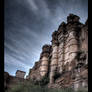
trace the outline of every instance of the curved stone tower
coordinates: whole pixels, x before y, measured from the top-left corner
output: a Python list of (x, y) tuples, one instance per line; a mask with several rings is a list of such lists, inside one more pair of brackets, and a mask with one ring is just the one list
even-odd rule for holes
[(49, 58), (51, 50), (51, 46), (49, 45), (45, 45), (42, 47), (42, 51), (40, 59), (41, 60), (41, 64), (39, 70), (40, 70), (40, 74), (43, 78), (48, 72), (49, 66)]
[(80, 51), (80, 42), (79, 38), (80, 34), (81, 26), (82, 25), (79, 21), (80, 18), (78, 16), (71, 14), (67, 17), (67, 23), (65, 31), (66, 30), (65, 38), (66, 36), (65, 43), (65, 57), (64, 66), (65, 64), (68, 69), (65, 71), (71, 71), (73, 67), (74, 67), (76, 66), (71, 64), (75, 63), (76, 65), (75, 59), (77, 55), (78, 51)]

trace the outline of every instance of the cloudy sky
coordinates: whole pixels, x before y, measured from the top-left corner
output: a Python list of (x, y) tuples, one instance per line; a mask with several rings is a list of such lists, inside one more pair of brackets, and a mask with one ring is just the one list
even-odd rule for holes
[(86, 20), (88, 16), (88, 0), (5, 0), (5, 39), (4, 45), (5, 49), (5, 71), (9, 72), (12, 75), (14, 75), (17, 69), (25, 71), (28, 73), (30, 68), (33, 67), (34, 63), (39, 60), (40, 54), (42, 50), (41, 49), (44, 44), (51, 44), (51, 35), (53, 31), (57, 30), (58, 27), (61, 22), (64, 21), (66, 22), (66, 17), (71, 13), (77, 14), (81, 19), (80, 21), (84, 23), (85, 23)]

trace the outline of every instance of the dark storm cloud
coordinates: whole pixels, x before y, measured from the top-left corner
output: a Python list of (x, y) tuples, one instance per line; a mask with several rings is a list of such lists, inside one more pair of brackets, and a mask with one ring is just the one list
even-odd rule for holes
[(80, 21), (84, 23), (86, 20), (88, 16), (88, 0), (5, 0), (5, 44), (4, 42), (5, 48), (5, 70), (9, 72), (10, 74), (14, 74), (17, 69), (23, 70), (27, 72), (28, 73), (29, 68), (32, 67), (35, 61), (39, 60), (39, 58), (41, 51), (41, 47), (45, 44), (50, 44), (51, 39), (51, 35), (54, 30), (58, 30), (57, 29), (59, 25), (62, 21), (66, 21), (66, 18), (69, 13), (73, 13), (78, 15), (82, 18), (81, 19)]

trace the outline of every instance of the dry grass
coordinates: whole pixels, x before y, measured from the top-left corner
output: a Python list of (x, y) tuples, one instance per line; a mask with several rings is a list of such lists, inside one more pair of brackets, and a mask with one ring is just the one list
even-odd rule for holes
[[(46, 87), (42, 87), (38, 85), (34, 85), (34, 84), (30, 82), (26, 82), (22, 84), (18, 84), (14, 86), (10, 89), (5, 92), (74, 92), (74, 90), (70, 89), (51, 89)], [(76, 91), (79, 92), (87, 92), (89, 91), (79, 90), (81, 91)]]

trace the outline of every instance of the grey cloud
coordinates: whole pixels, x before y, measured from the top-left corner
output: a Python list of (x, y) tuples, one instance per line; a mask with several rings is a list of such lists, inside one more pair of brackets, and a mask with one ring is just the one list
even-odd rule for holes
[(86, 20), (88, 16), (88, 0), (5, 0), (5, 39), (4, 45), (5, 47), (5, 70), (14, 75), (15, 71), (18, 69), (20, 69), (26, 71), (28, 74), (29, 68), (30, 68), (34, 65), (35, 61), (38, 61), (41, 53), (42, 49), (41, 49), (44, 44), (51, 44), (51, 35), (53, 31), (57, 30), (59, 25), (62, 21), (66, 21), (66, 19), (69, 13), (73, 13), (79, 15), (81, 19), (80, 21), (84, 23)]

